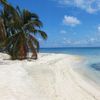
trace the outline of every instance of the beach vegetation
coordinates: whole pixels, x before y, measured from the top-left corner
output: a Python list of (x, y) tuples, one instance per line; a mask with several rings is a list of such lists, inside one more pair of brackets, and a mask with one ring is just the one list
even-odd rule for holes
[(5, 0), (0, 0), (1, 9), (0, 12), (0, 49), (5, 52), (9, 54), (13, 60), (17, 59), (22, 60), (28, 58), (28, 56), (31, 51), (31, 55), (30, 58), (35, 59), (37, 59), (37, 52), (39, 52), (39, 44), (40, 44), (37, 38), (36, 37), (38, 33), (45, 41), (47, 39), (47, 35), (43, 30), (42, 32), (41, 28), (43, 25), (38, 15), (26, 9), (20, 9), (20, 7), (19, 6), (15, 7), (10, 4)]

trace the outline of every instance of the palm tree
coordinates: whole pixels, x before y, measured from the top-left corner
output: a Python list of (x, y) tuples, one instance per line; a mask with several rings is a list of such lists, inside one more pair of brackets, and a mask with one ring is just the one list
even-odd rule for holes
[(43, 39), (47, 39), (47, 35), (43, 30), (42, 32), (40, 28), (43, 26), (41, 21), (40, 21), (38, 16), (34, 13), (32, 13), (25, 9), (21, 11), (19, 7), (17, 5), (16, 9), (11, 5), (10, 5), (4, 1), (2, 2), (3, 6), (3, 10), (1, 12), (1, 17), (3, 18), (6, 31), (6, 38), (7, 36), (5, 43), (4, 41), (6, 48), (7, 52), (11, 55), (12, 59), (22, 59), (20, 60), (27, 58), (27, 55), (30, 51), (31, 49), (32, 54), (31, 58), (37, 59), (37, 52), (39, 49), (39, 43), (35, 36), (38, 32), (42, 37)]

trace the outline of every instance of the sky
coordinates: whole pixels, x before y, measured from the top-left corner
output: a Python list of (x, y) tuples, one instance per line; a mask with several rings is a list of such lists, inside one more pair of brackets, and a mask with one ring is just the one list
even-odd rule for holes
[(45, 42), (40, 36), (37, 37), (40, 42), (41, 47), (95, 47), (100, 47), (100, 0), (8, 0), (9, 3), (15, 5), (13, 6), (19, 5), (20, 8), (25, 8), (39, 15), (40, 19), (43, 23), (43, 28), (40, 28), (48, 34), (48, 38)]

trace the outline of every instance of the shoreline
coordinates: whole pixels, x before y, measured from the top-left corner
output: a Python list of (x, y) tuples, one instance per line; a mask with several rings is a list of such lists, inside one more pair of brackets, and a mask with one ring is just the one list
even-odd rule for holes
[(38, 58), (40, 59), (36, 60), (32, 60), (28, 61), (29, 60), (17, 61), (19, 60), (14, 61), (6, 60), (2, 60), (5, 58), (9, 58), (7, 55), (3, 54), (0, 53), (0, 58), (1, 56), (0, 64), (2, 61), (2, 64), (0, 66), (0, 100), (28, 100), (30, 97), (30, 100), (100, 100), (100, 87), (96, 86), (96, 83), (95, 85), (87, 78), (85, 78), (77, 71), (73, 69), (76, 66), (81, 66), (82, 62), (84, 62), (84, 59), (83, 59), (79, 56), (65, 54), (47, 53), (40, 53)]

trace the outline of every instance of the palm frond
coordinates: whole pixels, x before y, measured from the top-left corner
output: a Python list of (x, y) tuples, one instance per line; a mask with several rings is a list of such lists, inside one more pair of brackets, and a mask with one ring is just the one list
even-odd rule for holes
[(41, 36), (42, 38), (46, 40), (47, 39), (47, 35), (44, 31), (38, 30), (37, 31)]

